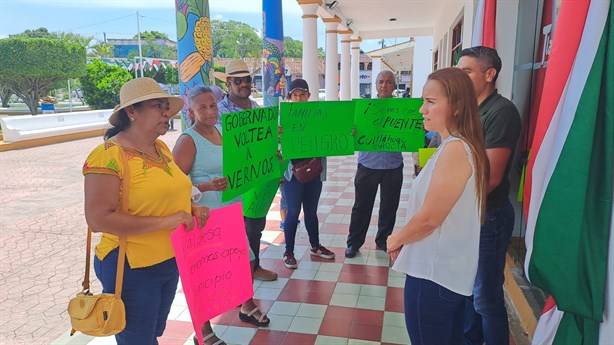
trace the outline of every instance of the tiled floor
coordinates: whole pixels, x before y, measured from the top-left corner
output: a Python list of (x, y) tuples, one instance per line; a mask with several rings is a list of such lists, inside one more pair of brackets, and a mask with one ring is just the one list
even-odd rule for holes
[[(279, 194), (275, 199), (268, 216), (261, 247), (261, 265), (278, 272), (279, 280), (271, 282), (254, 281), (254, 297), (261, 309), (268, 313), (271, 322), (268, 328), (258, 328), (240, 321), (237, 308), (217, 317), (212, 320), (216, 334), (229, 344), (409, 344), (409, 339), (404, 325), (403, 308), (403, 276), (389, 269), (389, 255), (375, 249), (374, 238), (377, 223), (378, 203), (376, 203), (366, 242), (356, 257), (349, 259), (344, 257), (351, 210), (354, 199), (353, 179), (356, 168), (356, 156), (329, 158), (327, 176), (319, 204), (320, 240), (322, 244), (336, 253), (335, 260), (327, 260), (309, 255), (307, 234), (301, 222), (297, 235), (295, 253), (300, 266), (295, 270), (285, 268), (281, 259), (284, 251), (284, 234), (279, 228)], [(172, 306), (164, 336), (159, 339), (160, 345), (191, 345), (194, 332), (185, 298), (180, 286)], [(96, 338), (78, 334), (72, 337), (64, 335), (51, 344), (58, 345), (86, 344), (91, 345), (115, 344), (114, 337)], [(406, 204), (411, 176), (407, 167), (397, 220), (400, 224), (405, 218)], [(406, 167), (412, 166), (409, 155), (406, 159)]]

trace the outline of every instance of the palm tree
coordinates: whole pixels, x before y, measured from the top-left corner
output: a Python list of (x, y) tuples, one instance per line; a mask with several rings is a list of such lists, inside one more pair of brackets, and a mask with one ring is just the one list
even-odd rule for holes
[(109, 58), (114, 57), (114, 46), (103, 42), (100, 42), (96, 44), (89, 47), (89, 51), (88, 55), (93, 56), (104, 58)]

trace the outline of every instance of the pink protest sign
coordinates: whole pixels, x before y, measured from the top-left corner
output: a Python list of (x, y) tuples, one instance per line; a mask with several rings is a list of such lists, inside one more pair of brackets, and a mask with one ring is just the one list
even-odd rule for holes
[(183, 289), (188, 305), (193, 325), (200, 344), (203, 344), (201, 329), (201, 325), (212, 318), (238, 306), (254, 295), (250, 269), (249, 252), (242, 211), (241, 202), (211, 211), (210, 217), (204, 227), (200, 229), (195, 225), (193, 231), (187, 231), (185, 225), (180, 226), (171, 233), (171, 240), (175, 254)]

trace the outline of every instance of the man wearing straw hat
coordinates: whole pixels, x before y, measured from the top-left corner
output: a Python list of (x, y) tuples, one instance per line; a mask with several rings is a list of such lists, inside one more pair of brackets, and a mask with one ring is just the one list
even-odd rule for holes
[[(221, 124), (222, 114), (232, 113), (259, 107), (257, 103), (250, 99), (252, 92), (252, 77), (254, 73), (249, 71), (247, 64), (241, 60), (231, 60), (226, 67), (226, 72), (214, 72), (215, 77), (225, 83), (228, 90), (227, 94), (218, 104), (219, 115), (218, 124)], [(278, 276), (276, 272), (262, 268), (259, 261), (260, 242), (266, 223), (266, 217), (256, 218), (244, 217), (245, 226), (249, 242), (250, 247), (256, 256), (253, 277), (258, 280), (267, 281), (276, 280)]]

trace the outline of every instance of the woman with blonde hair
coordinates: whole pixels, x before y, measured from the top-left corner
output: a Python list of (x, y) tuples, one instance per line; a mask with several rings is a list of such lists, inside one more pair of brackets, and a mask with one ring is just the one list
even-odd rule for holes
[(405, 316), (407, 329), (412, 344), (463, 344), (464, 297), (471, 295), (477, 269), (480, 225), (485, 212), (488, 166), (474, 88), (466, 73), (456, 68), (445, 68), (432, 73), (428, 78), (423, 90), (423, 104), (420, 111), (424, 119), (424, 129), (441, 134), (442, 143), (411, 186), (409, 202), (408, 223), (393, 233), (387, 240), (387, 248), (394, 262), (393, 269), (406, 274), (405, 291)]
[[(126, 312), (126, 328), (115, 336), (118, 345), (157, 344), (157, 338), (163, 334), (171, 305), (176, 293), (179, 276), (174, 253), (170, 240), (170, 233), (181, 224), (186, 224), (189, 229), (193, 229), (193, 215), (202, 227), (209, 215), (208, 208), (191, 203), (191, 182), (175, 163), (168, 147), (158, 137), (167, 133), (169, 119), (183, 107), (183, 101), (164, 92), (155, 80), (148, 78), (141, 78), (125, 82), (120, 91), (120, 103), (108, 119), (113, 127), (106, 132), (105, 141), (92, 151), (83, 166), (85, 198), (85, 215), (87, 223), (92, 232), (102, 232), (102, 236), (95, 250), (94, 270), (102, 284), (104, 293), (114, 293), (119, 251), (120, 237), (127, 237), (122, 297)], [(129, 177), (129, 190), (123, 190), (122, 182)], [(120, 201), (126, 192), (128, 197), (127, 208)]]

